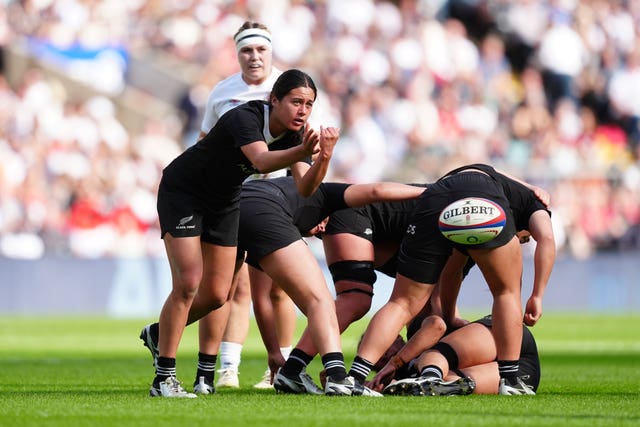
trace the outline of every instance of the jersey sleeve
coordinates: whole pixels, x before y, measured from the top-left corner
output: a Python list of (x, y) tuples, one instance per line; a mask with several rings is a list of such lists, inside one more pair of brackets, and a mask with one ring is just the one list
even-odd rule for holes
[(537, 197), (533, 191), (525, 186), (504, 176), (504, 184), (507, 195), (514, 218), (516, 229), (517, 231), (529, 229), (529, 220), (533, 213), (539, 210), (544, 210), (550, 215), (549, 211)]
[(255, 109), (241, 108), (236, 108), (223, 115), (224, 124), (233, 140), (233, 146), (237, 148), (258, 141), (264, 141), (265, 137), (262, 133), (263, 125), (263, 121)]
[(346, 203), (344, 196), (346, 189), (352, 184), (344, 183), (325, 183), (321, 186), (325, 194), (326, 200), (326, 208), (328, 214), (350, 207)]

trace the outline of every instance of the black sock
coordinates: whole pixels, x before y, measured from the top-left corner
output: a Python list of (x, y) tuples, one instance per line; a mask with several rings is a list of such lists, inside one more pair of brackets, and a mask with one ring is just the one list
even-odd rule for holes
[(360, 356), (356, 356), (349, 372), (349, 375), (353, 377), (362, 385), (370, 372), (374, 364), (365, 359), (361, 358)]
[(205, 381), (209, 384), (213, 383), (216, 365), (217, 355), (210, 355), (199, 352), (198, 355), (198, 361), (196, 377), (196, 383), (200, 377), (204, 377)]
[(281, 369), (282, 374), (289, 376), (295, 376), (301, 373), (301, 372), (313, 359), (314, 355), (308, 355), (298, 348), (294, 348), (291, 352), (285, 363)]
[(339, 352), (330, 352), (322, 356), (322, 362), (324, 366), (327, 376), (336, 381), (340, 381), (346, 378), (347, 374), (345, 366), (344, 361), (343, 353)]
[(442, 379), (443, 377), (443, 373), (441, 369), (437, 366), (435, 365), (428, 365), (422, 369), (420, 373), (421, 377), (425, 377)]
[(158, 357), (156, 365), (156, 376), (154, 380), (154, 385), (157, 386), (161, 382), (165, 380), (169, 377), (176, 377), (176, 358)]
[(519, 360), (497, 360), (500, 378), (505, 379), (505, 383), (513, 385), (517, 382), (517, 376), (519, 369)]

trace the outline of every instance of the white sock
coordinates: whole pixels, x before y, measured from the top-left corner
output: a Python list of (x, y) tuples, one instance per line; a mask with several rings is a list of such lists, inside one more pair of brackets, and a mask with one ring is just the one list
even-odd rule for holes
[(288, 346), (286, 347), (280, 347), (280, 350), (282, 355), (285, 360), (288, 359), (289, 356), (292, 350), (292, 346)]
[[(280, 350), (282, 355), (286, 362), (292, 350), (292, 346), (288, 346), (286, 347), (280, 347)], [(267, 365), (267, 370), (271, 370), (270, 369)]]
[(219, 355), (220, 369), (235, 369), (237, 372), (241, 361), (241, 353), (243, 345), (238, 343), (228, 342), (223, 341), (220, 346)]

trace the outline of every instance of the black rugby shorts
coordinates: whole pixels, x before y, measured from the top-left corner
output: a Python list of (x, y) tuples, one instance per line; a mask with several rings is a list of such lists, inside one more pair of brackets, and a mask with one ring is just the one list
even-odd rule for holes
[(239, 205), (238, 201), (230, 201), (228, 205), (224, 205), (219, 208), (204, 206), (200, 200), (187, 194), (176, 192), (167, 191), (160, 187), (158, 194), (157, 207), (161, 229), (161, 238), (167, 233), (174, 237), (190, 237), (201, 236), (201, 241), (221, 246), (238, 246)]

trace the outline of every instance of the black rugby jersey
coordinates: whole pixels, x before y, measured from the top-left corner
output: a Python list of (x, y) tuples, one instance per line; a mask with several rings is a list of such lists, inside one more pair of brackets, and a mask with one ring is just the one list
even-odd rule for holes
[(251, 201), (260, 200), (265, 203), (272, 205), (277, 209), (273, 209), (272, 213), (278, 212), (289, 217), (296, 228), (303, 234), (319, 224), (323, 220), (333, 212), (347, 207), (344, 198), (344, 192), (352, 184), (336, 183), (321, 183), (316, 191), (310, 197), (304, 197), (299, 194), (293, 177), (288, 176), (263, 180), (253, 180), (242, 184), (241, 203), (241, 216), (243, 201)]
[(242, 182), (251, 175), (258, 172), (242, 152), (240, 147), (257, 141), (266, 141), (270, 151), (287, 149), (301, 144), (304, 128), (298, 132), (288, 131), (276, 138), (272, 137), (268, 128), (269, 107), (266, 102), (257, 100), (247, 102), (225, 113), (207, 135), (172, 161), (163, 171), (163, 180), (169, 189), (193, 195), (201, 199), (207, 204), (214, 204), (218, 202), (238, 198)]
[[(339, 212), (340, 216), (339, 224), (334, 223), (333, 217), (330, 219), (326, 229), (326, 234), (349, 233), (355, 234), (362, 233), (370, 235), (372, 243), (387, 242), (395, 242), (400, 243), (405, 234), (410, 218), (418, 200), (417, 198), (400, 201), (384, 202), (373, 203), (357, 208), (350, 208)], [(363, 230), (357, 229), (361, 221), (353, 220), (348, 220), (359, 216), (366, 218), (371, 230)], [(408, 184), (411, 185), (425, 188), (428, 184)]]
[(552, 214), (537, 197), (533, 191), (522, 184), (500, 173), (490, 166), (485, 164), (469, 164), (450, 171), (441, 178), (442, 179), (465, 170), (474, 169), (484, 172), (501, 185), (508, 201), (515, 221), (516, 231), (529, 230), (529, 220), (532, 214), (539, 210), (544, 210), (550, 215)]

